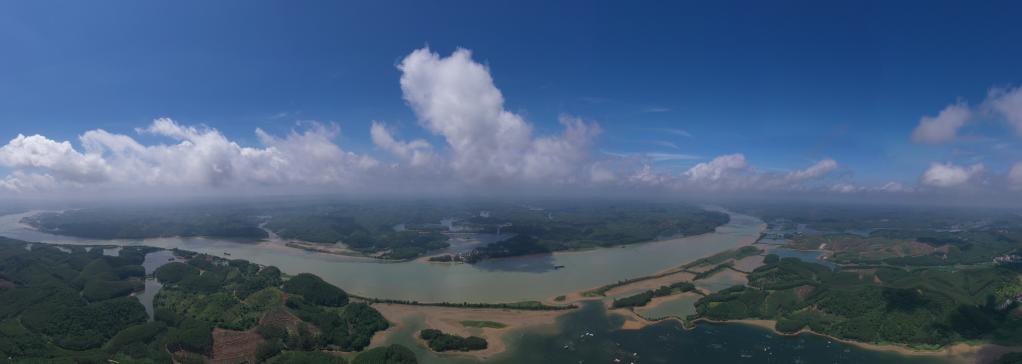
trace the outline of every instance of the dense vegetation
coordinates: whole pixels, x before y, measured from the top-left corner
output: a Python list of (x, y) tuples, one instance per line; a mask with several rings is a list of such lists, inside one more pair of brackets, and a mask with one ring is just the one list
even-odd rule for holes
[(712, 276), (717, 273), (730, 268), (735, 264), (732, 262), (725, 262), (727, 263), (722, 263), (715, 266), (710, 269), (700, 272), (696, 273), (693, 278), (693, 280), (698, 280), (705, 279)]
[[(719, 253), (709, 257), (699, 259), (681, 266), (681, 270), (699, 275), (689, 269), (705, 265), (718, 264), (732, 260), (737, 260), (762, 253), (762, 249), (754, 246), (744, 246), (739, 248)], [(671, 270), (652, 275), (628, 279), (609, 284), (587, 291), (583, 292), (583, 296), (592, 297), (605, 296), (607, 292), (615, 288), (646, 280), (659, 278), (677, 273), (677, 271)]]
[(654, 297), (662, 297), (677, 293), (694, 291), (696, 287), (691, 282), (681, 281), (668, 285), (662, 286), (654, 290), (649, 290), (633, 295), (613, 300), (612, 305), (613, 308), (620, 308), (639, 307), (644, 306), (650, 302)]
[(283, 284), (283, 291), (288, 293), (300, 295), (306, 300), (313, 304), (332, 307), (340, 307), (348, 304), (348, 296), (344, 291), (337, 287), (327, 283), (317, 276), (306, 273), (296, 275)]
[(474, 336), (465, 337), (444, 333), (439, 330), (433, 329), (425, 329), (420, 332), (420, 338), (426, 341), (431, 350), (438, 352), (453, 351), (472, 351), (483, 350), (487, 348), (488, 344), (486, 340), (480, 337)]
[(43, 214), (24, 219), (28, 223), (46, 232), (93, 238), (145, 238), (169, 236), (205, 236), (254, 239), (267, 238), (266, 228), (285, 239), (327, 244), (341, 243), (355, 252), (386, 259), (411, 259), (449, 246), (445, 232), (452, 231), (497, 233), (509, 233), (520, 237), (506, 240), (473, 253), (473, 260), (565, 250), (615, 246), (672, 237), (706, 233), (729, 221), (728, 215), (674, 203), (566, 203), (544, 202), (545, 208), (496, 202), (451, 203), (447, 202), (345, 201), (267, 201), (257, 206), (246, 204), (149, 206), (128, 208), (95, 208)]
[[(203, 236), (227, 238), (261, 239), (267, 237), (266, 232), (259, 228), (260, 218), (251, 214), (249, 209), (238, 207), (212, 207), (166, 206), (162, 208), (140, 207), (97, 208), (64, 211), (60, 213), (44, 213), (26, 218), (22, 221), (42, 231), (57, 234), (100, 239), (136, 239), (175, 236)], [(196, 209), (205, 210), (197, 213)]]
[(470, 262), (492, 258), (547, 253), (557, 251), (616, 246), (650, 241), (671, 237), (696, 235), (710, 232), (729, 221), (728, 215), (677, 204), (625, 204), (572, 204), (550, 209), (514, 209), (500, 210), (489, 217), (475, 217), (469, 221), (479, 224), (504, 225), (504, 232), (515, 233), (515, 237), (478, 248), (469, 254), (466, 260)]
[[(102, 249), (63, 247), (67, 252), (50, 245), (36, 244), (29, 250), (24, 242), (0, 238), (0, 356), (19, 362), (91, 362), (198, 363), (208, 360), (218, 344), (213, 333), (215, 328), (227, 330), (254, 330), (259, 336), (258, 349), (251, 355), (256, 362), (293, 363), (344, 363), (341, 358), (317, 351), (322, 349), (352, 351), (364, 350), (375, 332), (390, 326), (376, 310), (362, 303), (350, 303), (342, 290), (311, 275), (298, 275), (286, 281), (275, 267), (264, 267), (241, 260), (228, 260), (205, 255), (175, 251), (181, 260), (164, 264), (153, 275), (165, 285), (154, 299), (155, 321), (150, 321), (141, 302), (127, 295), (140, 285), (146, 271), (140, 266), (151, 247), (124, 247), (117, 256), (105, 256)], [(402, 363), (415, 363), (415, 356), (398, 348), (385, 348), (383, 357), (398, 357)], [(369, 354), (371, 363), (380, 354)]]
[(448, 307), (465, 308), (483, 308), (500, 309), (523, 310), (548, 311), (567, 310), (579, 307), (573, 304), (565, 305), (548, 305), (539, 301), (525, 301), (510, 303), (476, 303), (464, 302), (460, 303), (450, 302), (422, 302), (405, 300), (387, 299), (382, 299), (359, 297), (361, 299), (374, 303), (385, 303), (420, 306)]
[(789, 240), (791, 247), (799, 249), (826, 249), (834, 252), (832, 260), (840, 264), (880, 264), (910, 267), (940, 266), (987, 263), (997, 257), (1022, 248), (1022, 216), (1012, 209), (974, 208), (935, 208), (897, 206), (797, 205), (765, 205), (741, 208), (770, 222), (772, 232)]
[(468, 320), (459, 322), (466, 327), (493, 328), (497, 329), (504, 328), (508, 325), (498, 322), (490, 321)]
[(699, 259), (682, 266), (686, 269), (704, 265), (717, 265), (732, 260), (740, 260), (747, 257), (760, 254), (764, 251), (758, 247), (751, 245), (747, 245), (739, 248), (718, 253), (708, 257)]
[(346, 361), (342, 357), (319, 351), (286, 351), (288, 352), (283, 352), (269, 360), (268, 363), (273, 364), (346, 364)]
[(907, 270), (895, 267), (848, 268), (836, 272), (822, 265), (804, 262), (794, 258), (776, 259), (749, 274), (749, 286), (737, 286), (706, 296), (697, 303), (698, 316), (713, 319), (761, 318), (777, 320), (776, 329), (785, 332), (794, 332), (807, 327), (815, 331), (841, 338), (877, 343), (897, 343), (938, 346), (962, 340), (983, 339), (1006, 344), (1019, 344), (1022, 339), (1022, 321), (1010, 315), (1018, 304), (1007, 296), (1018, 290), (1018, 275), (1010, 270), (988, 266), (957, 270), (930, 268)]
[(36, 244), (28, 251), (23, 242), (0, 238), (0, 356), (21, 360), (62, 361), (72, 358), (107, 358), (112, 347), (103, 344), (122, 346), (119, 333), (148, 321), (143, 305), (127, 295), (141, 286), (140, 274), (145, 248), (123, 248), (118, 256), (104, 256), (102, 249), (87, 250), (80, 247), (65, 247), (69, 253), (52, 246)]
[(377, 347), (367, 350), (356, 357), (351, 364), (416, 364), (417, 362), (414, 353), (408, 348), (396, 344), (394, 345)]

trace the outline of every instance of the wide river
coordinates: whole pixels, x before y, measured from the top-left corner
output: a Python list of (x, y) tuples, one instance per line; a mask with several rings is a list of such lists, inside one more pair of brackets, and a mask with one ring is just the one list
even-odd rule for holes
[(397, 263), (306, 251), (282, 246), (278, 241), (240, 242), (220, 239), (175, 237), (138, 240), (110, 240), (77, 238), (39, 232), (18, 222), (34, 212), (0, 216), (0, 236), (42, 243), (93, 245), (145, 245), (166, 248), (177, 248), (236, 259), (244, 259), (260, 264), (276, 266), (288, 274), (313, 273), (348, 291), (362, 296), (432, 302), (508, 302), (545, 299), (626, 279), (648, 275), (712, 254), (754, 242), (766, 225), (756, 217), (729, 212), (730, 222), (707, 234), (618, 247), (493, 260), (474, 265), (429, 263), (421, 260)]

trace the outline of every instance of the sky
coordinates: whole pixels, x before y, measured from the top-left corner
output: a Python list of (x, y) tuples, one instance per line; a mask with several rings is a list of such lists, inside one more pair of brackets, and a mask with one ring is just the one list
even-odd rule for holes
[(830, 4), (808, 1), (750, 2), (612, 2), (452, 1), (294, 2), (274, 1), (78, 2), (33, 1), (0, 3), (0, 194), (18, 196), (94, 193), (131, 190), (146, 193), (173, 191), (298, 191), (341, 192), (401, 189), (428, 192), (554, 190), (679, 192), (809, 192), (819, 194), (960, 196), (1022, 194), (1022, 26), (1019, 2), (870, 1)]

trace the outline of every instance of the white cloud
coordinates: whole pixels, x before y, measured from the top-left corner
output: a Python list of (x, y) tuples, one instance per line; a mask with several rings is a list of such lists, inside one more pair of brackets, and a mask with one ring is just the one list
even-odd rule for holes
[(970, 182), (973, 181), (985, 171), (985, 167), (981, 164), (975, 164), (969, 167), (959, 166), (949, 163), (942, 164), (938, 163), (932, 163), (922, 176), (921, 183), (927, 186), (938, 187), (956, 187), (965, 185)]
[[(857, 192), (862, 191), (912, 192), (917, 189), (893, 182), (877, 187), (865, 187), (845, 182), (833, 184), (830, 177), (841, 167), (834, 159), (824, 159), (802, 169), (778, 171), (756, 169), (742, 153), (721, 155), (682, 171), (653, 168), (657, 161), (700, 159), (695, 155), (679, 153), (645, 153), (593, 155), (594, 145), (601, 130), (598, 124), (569, 116), (560, 116), (561, 132), (540, 135), (528, 120), (506, 109), (502, 92), (497, 88), (487, 67), (473, 60), (469, 50), (460, 49), (445, 58), (427, 48), (413, 51), (399, 63), (401, 92), (424, 130), (443, 139), (432, 143), (423, 138), (398, 138), (396, 130), (380, 122), (371, 122), (369, 136), (378, 150), (393, 156), (392, 162), (382, 163), (370, 155), (347, 151), (335, 142), (341, 129), (335, 124), (303, 123), (285, 135), (273, 135), (256, 128), (257, 146), (244, 146), (208, 126), (181, 124), (168, 118), (158, 118), (135, 132), (148, 136), (143, 139), (98, 129), (85, 131), (79, 138), (80, 147), (40, 135), (19, 135), (0, 148), (0, 165), (11, 171), (0, 179), (0, 190), (27, 192), (98, 187), (116, 190), (123, 188), (182, 189), (209, 188), (224, 192), (239, 187), (294, 187), (317, 186), (329, 190), (364, 188), (454, 186), (453, 188), (504, 185), (589, 187), (656, 188), (668, 191), (704, 190), (805, 191)], [(935, 117), (923, 117), (912, 136), (914, 141), (931, 143), (953, 140), (961, 127), (971, 119), (972, 112), (963, 102), (946, 107)], [(933, 163), (920, 179), (920, 185), (939, 187), (963, 186), (979, 181), (985, 172), (983, 165), (962, 166)], [(1022, 127), (1022, 90), (992, 90), (982, 110), (999, 113), (1017, 126)], [(1015, 164), (1007, 176), (1008, 181), (1022, 189), (1022, 162)], [(647, 129), (676, 136), (692, 137), (685, 129)], [(653, 142), (668, 148), (679, 149), (673, 142)]]
[(560, 121), (566, 127), (562, 136), (533, 137), (533, 127), (519, 115), (505, 110), (503, 95), (494, 84), (488, 69), (471, 59), (471, 51), (459, 49), (446, 58), (426, 48), (413, 51), (397, 66), (402, 72), (400, 82), (405, 100), (409, 103), (426, 129), (445, 138), (451, 150), (451, 168), (469, 182), (517, 180), (567, 182), (575, 180), (586, 167), (593, 141), (600, 131), (598, 125), (586, 123), (576, 118), (562, 117)]
[(958, 131), (972, 117), (972, 113), (968, 105), (960, 102), (946, 107), (935, 117), (924, 116), (920, 120), (919, 124), (912, 133), (912, 141), (919, 143), (940, 143), (954, 140), (957, 136)]
[(717, 182), (742, 173), (749, 169), (749, 165), (743, 154), (720, 155), (709, 162), (700, 163), (687, 170), (684, 174), (691, 182), (710, 183)]
[(1014, 127), (1018, 135), (1022, 136), (1022, 87), (1017, 87), (1013, 89), (1009, 88), (1005, 89), (1001, 88), (996, 88), (989, 91), (986, 104), (994, 111), (1002, 116), (1008, 123)]
[(675, 143), (667, 141), (651, 141), (650, 144), (651, 144), (667, 148), (676, 149), (680, 149), (680, 147)]
[(427, 166), (440, 167), (441, 162), (438, 156), (434, 153), (431, 145), (426, 141), (422, 139), (417, 139), (407, 142), (400, 141), (394, 138), (390, 131), (384, 124), (374, 121), (371, 126), (370, 134), (373, 143), (382, 149), (396, 156), (410, 165), (414, 167), (422, 167)]
[(686, 137), (692, 137), (691, 133), (685, 130), (676, 128), (664, 128), (660, 129), (656, 129), (656, 130), (668, 133), (679, 136)]
[[(55, 190), (59, 187), (63, 187), (59, 181), (49, 174), (37, 173), (29, 173), (17, 170), (0, 179), (0, 191), (6, 190), (20, 193), (43, 192)], [(67, 184), (74, 184), (69, 182)]]
[(666, 186), (675, 179), (667, 174), (656, 172), (649, 164), (644, 164), (628, 177), (629, 183), (644, 186)]
[(791, 172), (788, 176), (789, 179), (795, 181), (800, 181), (819, 178), (827, 175), (838, 167), (838, 163), (832, 159), (824, 159), (805, 169)]
[(916, 189), (906, 186), (901, 183), (892, 181), (885, 184), (876, 189), (879, 191), (895, 193), (902, 192), (912, 192)]
[(898, 193), (910, 193), (915, 191), (914, 188), (905, 186), (901, 183), (892, 181), (878, 187), (863, 186), (844, 182), (835, 184), (830, 187), (830, 191), (844, 194), (866, 192)]
[(1008, 174), (1008, 181), (1012, 188), (1017, 189), (1022, 189), (1022, 162), (1016, 162), (1011, 168)]
[(77, 151), (69, 141), (58, 142), (39, 135), (27, 137), (20, 135), (0, 149), (0, 163), (15, 170), (0, 183), (1, 188), (14, 191), (42, 191), (47, 189), (80, 188), (90, 185), (101, 185), (116, 188), (173, 187), (189, 188), (227, 186), (312, 185), (344, 186), (365, 175), (378, 164), (374, 159), (341, 150), (332, 140), (339, 132), (338, 127), (312, 123), (302, 132), (293, 131), (284, 138), (275, 137), (257, 129), (256, 133), (262, 143), (262, 148), (241, 147), (215, 129), (181, 125), (166, 117), (154, 121), (148, 127), (136, 129), (140, 132), (169, 138), (176, 143), (143, 145), (130, 136), (99, 130), (88, 131), (79, 137), (84, 153)]
[(830, 190), (834, 192), (843, 193), (851, 193), (858, 192), (864, 190), (861, 187), (846, 183), (839, 183), (831, 186)]
[(653, 152), (649, 153), (645, 153), (642, 155), (653, 161), (668, 161), (689, 160), (700, 159), (700, 157), (696, 155), (689, 154), (675, 153), (662, 153)]
[(105, 179), (109, 167), (101, 157), (95, 154), (83, 154), (75, 150), (69, 141), (57, 142), (40, 135), (25, 136), (20, 134), (0, 149), (0, 165), (20, 169), (37, 169), (46, 170), (59, 177), (73, 181), (86, 182), (99, 181)]
[[(643, 158), (639, 161), (648, 161), (635, 168), (627, 180), (636, 185), (664, 187), (675, 190), (804, 190), (812, 188), (811, 182), (824, 178), (838, 167), (838, 163), (831, 159), (822, 160), (804, 169), (784, 173), (760, 171), (748, 162), (744, 154), (738, 153), (718, 156), (710, 161), (697, 164), (678, 175), (655, 170), (647, 162), (652, 160), (642, 156), (630, 156)], [(626, 154), (618, 158), (631, 157)]]

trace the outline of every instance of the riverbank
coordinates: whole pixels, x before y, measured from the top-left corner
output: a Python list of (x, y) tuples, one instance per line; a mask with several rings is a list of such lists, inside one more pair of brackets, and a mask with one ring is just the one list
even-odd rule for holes
[(621, 330), (639, 330), (669, 320), (677, 321), (687, 330), (693, 330), (698, 324), (706, 324), (729, 325), (733, 324), (753, 326), (770, 331), (774, 335), (791, 337), (808, 334), (824, 338), (831, 341), (850, 345), (865, 350), (892, 353), (907, 356), (927, 358), (942, 359), (960, 363), (988, 363), (1007, 353), (1022, 352), (1022, 347), (1010, 347), (986, 343), (972, 343), (960, 342), (932, 350), (917, 348), (899, 344), (875, 344), (840, 338), (814, 331), (808, 328), (804, 328), (794, 333), (781, 332), (775, 328), (776, 320), (752, 319), (728, 320), (714, 320), (703, 318), (690, 321), (675, 317), (670, 317), (659, 320), (649, 320), (630, 310), (619, 309), (610, 311), (626, 318)]
[(921, 349), (899, 344), (884, 344), (866, 343), (858, 341), (840, 338), (814, 331), (808, 328), (804, 328), (794, 333), (786, 333), (776, 330), (776, 320), (749, 319), (720, 321), (702, 318), (693, 321), (694, 325), (703, 322), (721, 324), (741, 324), (755, 326), (769, 330), (777, 335), (792, 336), (803, 334), (810, 334), (826, 338), (830, 340), (851, 345), (868, 350), (890, 352), (908, 356), (916, 356), (940, 358), (969, 363), (986, 363), (994, 360), (1007, 353), (1016, 352), (1022, 352), (1022, 347), (1009, 347), (986, 343), (968, 343), (962, 342), (948, 345), (936, 350)]

